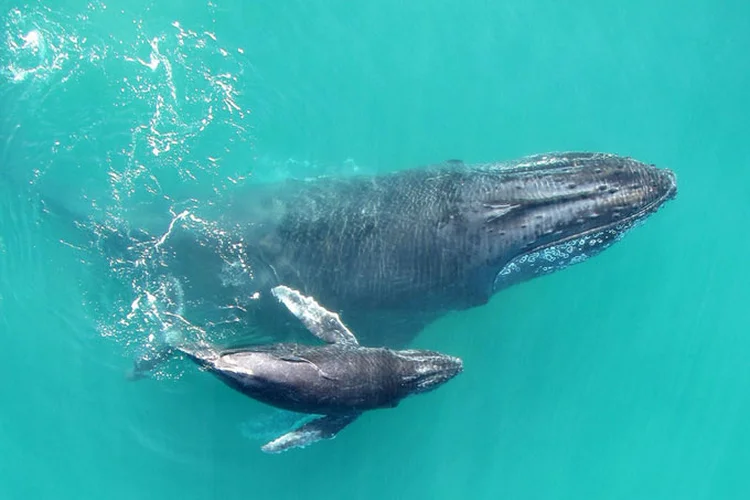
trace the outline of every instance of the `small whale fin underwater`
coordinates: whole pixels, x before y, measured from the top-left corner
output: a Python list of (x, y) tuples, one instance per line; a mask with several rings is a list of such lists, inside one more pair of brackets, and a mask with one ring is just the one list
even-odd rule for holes
[(401, 400), (411, 395), (436, 389), (463, 371), (463, 363), (459, 358), (428, 350), (396, 350), (361, 346), (354, 335), (342, 322), (339, 315), (320, 306), (313, 298), (303, 295), (298, 291), (282, 285), (272, 289), (272, 294), (316, 337), (327, 344), (316, 346), (297, 344), (273, 344), (221, 350), (205, 342), (186, 345), (175, 344), (171, 348), (182, 353), (236, 391), (277, 408), (316, 416), (317, 417), (263, 445), (261, 449), (268, 453), (278, 453), (294, 448), (302, 448), (321, 440), (334, 438), (339, 432), (358, 418), (364, 411), (396, 407)]

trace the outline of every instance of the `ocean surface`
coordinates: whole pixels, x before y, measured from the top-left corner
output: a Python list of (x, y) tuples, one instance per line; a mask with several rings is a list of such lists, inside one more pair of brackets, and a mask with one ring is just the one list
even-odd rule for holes
[[(617, 2), (532, 0), (346, 1), (0, 1), (0, 499), (423, 499), (748, 499), (750, 495), (750, 60), (750, 3), (736, 0), (643, 1)], [(481, 307), (449, 314), (424, 330), (414, 344), (463, 357), (466, 371), (438, 391), (406, 400), (395, 410), (369, 412), (334, 439), (279, 455), (265, 455), (258, 447), (284, 425), (285, 416), (239, 395), (187, 363), (176, 362), (158, 377), (131, 383), (124, 374), (150, 334), (147, 318), (129, 314), (139, 288), (136, 263), (113, 263), (87, 249), (75, 230), (52, 214), (52, 205), (108, 222), (147, 220), (139, 208), (210, 202), (237, 186), (296, 177), (388, 172), (457, 158), (471, 164), (560, 150), (602, 151), (627, 155), (677, 172), (679, 196), (603, 254), (566, 270), (507, 289)]]

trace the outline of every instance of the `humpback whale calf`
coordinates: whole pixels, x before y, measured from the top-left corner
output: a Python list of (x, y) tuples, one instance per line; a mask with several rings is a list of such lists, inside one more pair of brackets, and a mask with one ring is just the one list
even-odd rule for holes
[(285, 286), (276, 286), (271, 292), (313, 334), (328, 345), (273, 344), (226, 350), (220, 350), (204, 342), (191, 346), (174, 346), (200, 366), (216, 376), (230, 387), (254, 399), (285, 410), (316, 415), (314, 419), (264, 445), (262, 451), (276, 453), (297, 447), (303, 447), (320, 440), (332, 438), (365, 411), (396, 407), (402, 399), (414, 394), (430, 391), (444, 384), (463, 371), (462, 361), (458, 358), (427, 350), (395, 350), (360, 346), (355, 336), (341, 321), (338, 315), (323, 308), (313, 299)]
[(484, 305), (495, 293), (512, 285), (583, 262), (605, 249), (677, 195), (676, 177), (672, 171), (614, 154), (569, 152), (537, 155), (507, 162), (469, 165), (456, 161), (380, 175), (329, 177), (245, 186), (206, 206), (175, 210), (176, 216), (151, 225), (99, 232), (100, 249), (112, 255), (113, 262), (138, 262), (137, 272), (148, 272), (154, 283), (174, 283), (169, 302), (180, 304), (180, 320), (222, 340), (255, 335), (285, 342), (305, 334), (303, 330), (279, 312), (279, 305), (269, 290), (282, 283), (313, 297), (340, 313), (363, 345), (405, 347), (427, 325), (447, 312)]

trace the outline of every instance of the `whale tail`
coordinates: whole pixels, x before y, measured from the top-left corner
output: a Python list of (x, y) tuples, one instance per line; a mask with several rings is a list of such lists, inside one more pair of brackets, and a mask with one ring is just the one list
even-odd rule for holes
[(131, 367), (126, 373), (126, 379), (133, 381), (144, 378), (165, 363), (181, 350), (180, 345), (184, 340), (183, 332), (178, 328), (171, 326), (163, 329), (153, 336), (153, 341), (148, 345), (143, 347), (136, 356)]
[(126, 379), (133, 381), (144, 378), (177, 354), (183, 354), (200, 366), (206, 366), (218, 359), (219, 351), (213, 346), (204, 341), (199, 341), (190, 343), (186, 342), (180, 330), (172, 329), (161, 334), (161, 338), (158, 345), (145, 349), (133, 360), (133, 366), (126, 372)]
[(174, 349), (170, 346), (163, 346), (157, 349), (151, 349), (141, 354), (134, 360), (133, 365), (126, 373), (126, 378), (131, 381), (138, 380), (145, 377), (151, 372), (170, 358), (174, 353)]
[(133, 311), (139, 313), (148, 324), (156, 327), (154, 332), (149, 335), (148, 342), (141, 346), (135, 358), (131, 367), (126, 374), (126, 378), (130, 380), (137, 380), (143, 378), (173, 357), (185, 342), (186, 330), (191, 326), (183, 323), (184, 303), (184, 292), (178, 279), (168, 279), (162, 283), (155, 295), (149, 292), (145, 292), (145, 301), (141, 295), (132, 305)]

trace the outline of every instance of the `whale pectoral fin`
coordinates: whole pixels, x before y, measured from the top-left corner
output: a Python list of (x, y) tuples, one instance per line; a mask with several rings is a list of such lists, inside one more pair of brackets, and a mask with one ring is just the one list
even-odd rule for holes
[(336, 343), (354, 345), (359, 344), (355, 336), (343, 323), (338, 314), (329, 311), (322, 307), (311, 297), (306, 297), (296, 290), (281, 285), (272, 289), (273, 295), (284, 304), (291, 313), (298, 318), (313, 335), (328, 343)]
[(332, 439), (345, 427), (358, 418), (361, 413), (356, 413), (347, 415), (329, 415), (318, 418), (305, 424), (300, 427), (277, 438), (262, 446), (262, 451), (269, 453), (280, 453), (292, 448), (303, 448), (315, 442), (326, 439)]

